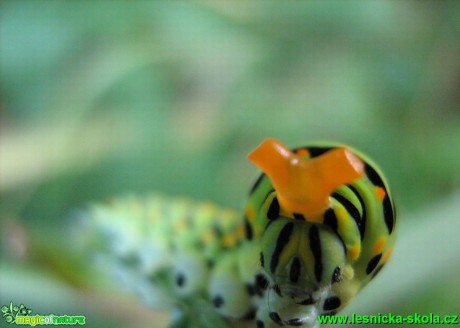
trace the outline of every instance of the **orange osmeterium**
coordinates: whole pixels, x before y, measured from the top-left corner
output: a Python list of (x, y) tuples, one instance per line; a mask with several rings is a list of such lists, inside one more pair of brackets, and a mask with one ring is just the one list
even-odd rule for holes
[(261, 169), (264, 173), (268, 175), (277, 193), (278, 200), (282, 208), (289, 212), (305, 214), (313, 216), (323, 213), (329, 206), (331, 193), (342, 184), (350, 183), (361, 177), (364, 171), (364, 164), (359, 158), (344, 147), (335, 148), (322, 155), (310, 160), (302, 159), (300, 155), (294, 153), (278, 140), (270, 138), (263, 141), (261, 145), (248, 155), (249, 160)]

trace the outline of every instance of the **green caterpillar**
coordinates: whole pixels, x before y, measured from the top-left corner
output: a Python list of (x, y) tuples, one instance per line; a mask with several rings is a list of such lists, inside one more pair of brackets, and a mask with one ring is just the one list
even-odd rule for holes
[[(222, 209), (210, 203), (196, 203), (183, 199), (170, 199), (157, 195), (142, 198), (134, 197), (116, 200), (110, 204), (93, 206), (89, 213), (87, 223), (93, 248), (97, 249), (96, 258), (112, 268), (127, 287), (138, 291), (148, 305), (168, 309), (180, 307), (183, 313), (192, 308), (192, 316), (211, 307), (228, 323), (235, 326), (266, 327), (292, 326), (307, 327), (319, 327), (317, 316), (322, 315), (333, 315), (345, 307), (361, 288), (374, 278), (390, 258), (395, 240), (395, 210), (388, 187), (379, 169), (367, 158), (345, 146), (325, 146), (303, 147), (291, 150), (274, 139), (268, 139), (248, 156), (263, 172), (252, 187), (244, 215), (228, 209)], [(190, 326), (184, 316), (176, 318), (174, 325), (180, 323)]]

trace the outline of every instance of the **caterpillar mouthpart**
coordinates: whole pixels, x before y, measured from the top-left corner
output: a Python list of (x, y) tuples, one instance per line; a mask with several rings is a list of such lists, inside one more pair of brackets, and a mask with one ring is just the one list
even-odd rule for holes
[(304, 214), (308, 218), (313, 218), (323, 213), (330, 205), (330, 196), (340, 185), (350, 183), (362, 177), (364, 172), (364, 163), (348, 149), (344, 147), (335, 148), (317, 157), (307, 160), (296, 154), (279, 141), (273, 138), (265, 139), (254, 151), (248, 155), (248, 159), (265, 173), (270, 179), (276, 191), (280, 206), (287, 212)]

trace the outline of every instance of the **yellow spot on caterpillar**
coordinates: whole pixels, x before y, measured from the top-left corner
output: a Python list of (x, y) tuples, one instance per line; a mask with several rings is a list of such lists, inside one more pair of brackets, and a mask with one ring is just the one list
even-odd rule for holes
[(377, 242), (374, 247), (372, 251), (372, 254), (375, 255), (382, 252), (380, 251), (384, 250), (383, 249), (386, 243), (386, 238), (382, 237), (377, 241)]
[(230, 233), (228, 234), (226, 234), (223, 238), (223, 243), (225, 247), (231, 247), (235, 245), (236, 243), (236, 239), (234, 235)]
[(375, 193), (377, 198), (379, 201), (383, 201), (384, 197), (385, 199), (386, 193), (386, 192), (384, 188), (380, 187), (376, 187), (375, 189)]
[(353, 246), (350, 250), (348, 256), (350, 260), (356, 260), (360, 254), (361, 248), (359, 245), (355, 245), (357, 246)]
[(347, 212), (344, 207), (340, 206), (335, 209), (335, 215), (337, 215), (337, 220), (341, 221), (339, 222), (344, 222), (346, 221), (348, 216), (347, 213)]
[(388, 261), (391, 256), (393, 251), (393, 247), (391, 247), (383, 256), (382, 262), (385, 263)]
[(246, 211), (246, 215), (248, 219), (249, 222), (252, 223), (253, 223), (255, 216), (254, 210), (252, 206), (248, 206)]
[(341, 206), (339, 206), (335, 209), (335, 213), (337, 217), (339, 225), (343, 226), (346, 230), (348, 225), (346, 224), (348, 219), (348, 214), (345, 208)]

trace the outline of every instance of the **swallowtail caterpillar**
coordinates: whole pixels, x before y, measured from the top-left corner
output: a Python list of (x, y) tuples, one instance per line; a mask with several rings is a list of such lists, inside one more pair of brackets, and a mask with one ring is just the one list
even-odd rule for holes
[(390, 258), (395, 240), (395, 210), (387, 184), (379, 169), (369, 159), (346, 146), (308, 146), (291, 150), (275, 139), (267, 139), (249, 155), (249, 160), (263, 171), (251, 189), (244, 216), (230, 209), (220, 208), (210, 203), (196, 203), (183, 199), (170, 199), (157, 195), (144, 198), (134, 197), (116, 200), (107, 205), (94, 205), (88, 214), (90, 229), (97, 238), (98, 258), (109, 264), (125, 284), (138, 291), (149, 305), (166, 308), (182, 305), (206, 304), (233, 326), (272, 327), (286, 326), (319, 327), (317, 316), (332, 315), (343, 309), (360, 290), (375, 277)]

